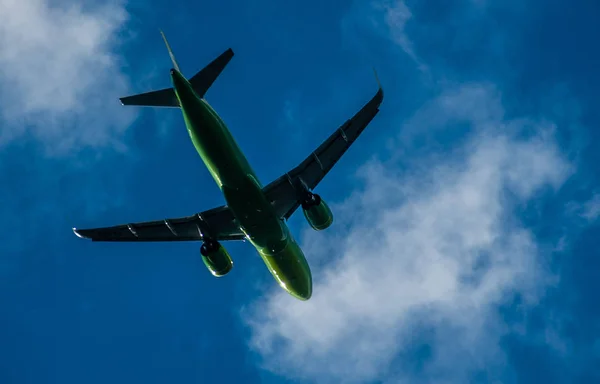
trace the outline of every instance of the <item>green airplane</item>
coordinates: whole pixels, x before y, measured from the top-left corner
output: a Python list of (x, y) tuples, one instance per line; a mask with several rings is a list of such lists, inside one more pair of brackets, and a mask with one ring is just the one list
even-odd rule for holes
[(95, 241), (138, 242), (169, 241), (202, 241), (200, 252), (203, 261), (210, 272), (217, 277), (225, 276), (233, 267), (232, 259), (220, 241), (247, 240), (255, 247), (271, 273), (281, 287), (297, 299), (308, 300), (312, 295), (312, 274), (304, 254), (285, 223), (300, 205), (306, 219), (313, 230), (322, 230), (332, 225), (333, 217), (331, 210), (322, 198), (312, 191), (358, 137), (378, 112), (383, 98), (383, 91), (375, 73), (379, 88), (374, 97), (357, 113), (343, 124), (300, 164), (264, 187), (261, 183), (223, 121), (203, 97), (234, 55), (231, 47), (188, 80), (182, 75), (165, 35), (161, 32), (174, 67), (170, 72), (173, 87), (119, 99), (123, 105), (180, 108), (192, 143), (222, 192), (226, 201), (225, 205), (186, 217), (89, 229), (72, 229), (77, 236)]

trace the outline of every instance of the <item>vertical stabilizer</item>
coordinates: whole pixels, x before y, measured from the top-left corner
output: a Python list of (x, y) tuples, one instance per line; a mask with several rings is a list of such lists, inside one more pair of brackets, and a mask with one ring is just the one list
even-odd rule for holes
[(172, 50), (164, 33), (161, 29), (160, 32), (167, 48), (168, 52), (174, 67), (177, 71), (181, 73), (180, 69), (172, 51)]

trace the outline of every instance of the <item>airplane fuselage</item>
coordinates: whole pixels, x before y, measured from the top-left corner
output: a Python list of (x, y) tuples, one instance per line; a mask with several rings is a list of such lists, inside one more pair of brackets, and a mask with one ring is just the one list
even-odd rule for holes
[(310, 269), (302, 251), (293, 237), (285, 221), (279, 218), (263, 192), (261, 183), (222, 119), (206, 101), (197, 96), (189, 82), (177, 70), (173, 69), (171, 75), (174, 89), (178, 99), (187, 129), (194, 146), (223, 194), (228, 206), (248, 240), (256, 249), (271, 273), (281, 286), (292, 295), (302, 300), (308, 300), (312, 294), (312, 278)]

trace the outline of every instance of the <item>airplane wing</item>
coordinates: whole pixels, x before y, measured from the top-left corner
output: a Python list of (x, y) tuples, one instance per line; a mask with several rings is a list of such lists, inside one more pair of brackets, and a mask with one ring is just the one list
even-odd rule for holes
[(246, 237), (237, 224), (233, 215), (227, 206), (222, 206), (186, 217), (128, 224), (109, 227), (86, 229), (72, 229), (78, 237), (91, 239), (93, 241), (136, 242), (181, 241), (201, 241), (208, 237), (215, 240), (242, 240)]
[(379, 88), (374, 97), (358, 112), (341, 126), (299, 165), (272, 182), (264, 188), (264, 192), (280, 217), (288, 219), (300, 205), (302, 183), (310, 190), (314, 189), (355, 141), (379, 111), (379, 107), (383, 99), (383, 91), (378, 79)]

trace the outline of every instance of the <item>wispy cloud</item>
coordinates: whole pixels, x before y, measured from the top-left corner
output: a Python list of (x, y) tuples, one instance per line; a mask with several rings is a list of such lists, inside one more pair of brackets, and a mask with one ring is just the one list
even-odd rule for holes
[(581, 216), (590, 221), (596, 220), (600, 214), (600, 194), (595, 194), (591, 199), (584, 203), (582, 207)]
[(403, 0), (379, 0), (374, 2), (360, 1), (355, 1), (350, 11), (342, 22), (342, 29), (354, 39), (358, 29), (366, 28), (379, 34), (401, 48), (407, 56), (415, 62), (419, 70), (426, 72), (428, 71), (427, 65), (421, 59), (414, 50), (413, 43), (408, 36), (406, 29), (407, 25), (413, 17), (413, 15), (410, 9)]
[(564, 235), (560, 245), (563, 250), (567, 249), (571, 239), (575, 238), (580, 234), (581, 230), (586, 229), (589, 224), (597, 220), (600, 215), (600, 193), (594, 192), (587, 200), (579, 201), (570, 201), (565, 204), (564, 215), (564, 221), (569, 224), (566, 229), (568, 233)]
[(413, 15), (403, 0), (394, 0), (392, 1), (384, 1), (374, 3), (375, 9), (382, 10), (384, 11), (384, 19), (390, 30), (389, 31), (390, 35), (396, 44), (398, 44), (419, 66), (425, 68), (421, 61), (417, 56), (414, 51), (412, 42), (409, 38), (405, 30), (407, 22), (411, 19)]
[(0, 85), (0, 116), (3, 122), (0, 132), (0, 145), (4, 145), (28, 134), (43, 142), (48, 153), (63, 154), (74, 148), (118, 145), (120, 136), (132, 121), (132, 110), (123, 110), (116, 99), (128, 91), (127, 79), (121, 71), (118, 57), (113, 53), (116, 46), (117, 33), (127, 20), (127, 14), (122, 4), (114, 1), (86, 7), (78, 3), (50, 2), (46, 0), (17, 1), (13, 0), (0, 0)]
[(583, 201), (570, 201), (565, 204), (562, 220), (562, 235), (557, 242), (555, 248), (556, 252), (566, 252), (572, 250), (572, 246), (579, 238), (583, 231), (587, 230), (589, 225), (597, 220), (600, 215), (600, 193), (593, 193), (589, 199)]

